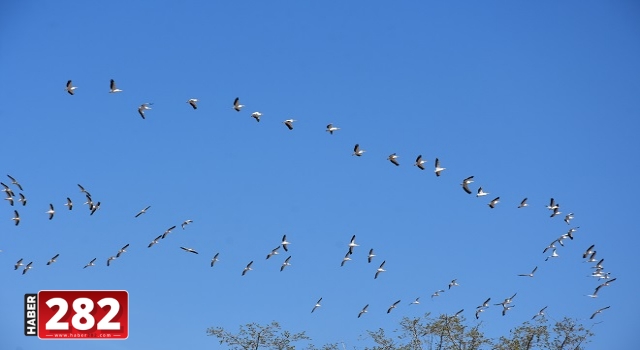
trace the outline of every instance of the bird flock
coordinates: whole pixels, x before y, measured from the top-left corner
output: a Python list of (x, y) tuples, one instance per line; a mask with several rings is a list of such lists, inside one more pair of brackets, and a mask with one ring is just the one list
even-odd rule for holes
[[(585, 296), (596, 299), (604, 288), (610, 286), (616, 279), (611, 276), (611, 272), (605, 272), (603, 259), (596, 259), (595, 244), (591, 244), (581, 255), (585, 262), (594, 263), (588, 276), (598, 281), (593, 292)], [(12, 175), (7, 175), (9, 185), (0, 181), (6, 202), (11, 207), (26, 206), (28, 202), (23, 186)], [(573, 241), (580, 226), (570, 228), (542, 249), (546, 262), (560, 257), (558, 250), (565, 245), (566, 240)], [(475, 181), (474, 176), (467, 176), (460, 184), (465, 194), (472, 195), (475, 191), (475, 198), (481, 198), (491, 194), (481, 186), (474, 190), (469, 187)], [(94, 215), (100, 208), (102, 202), (94, 200), (92, 195), (82, 185), (78, 184), (80, 191), (85, 197), (89, 215)], [(353, 235), (346, 246), (347, 251), (339, 264), (344, 267), (351, 261), (356, 250), (360, 245), (356, 243), (356, 235)], [(280, 254), (280, 249), (288, 253), (290, 243), (284, 234), (278, 245), (267, 253), (265, 260), (268, 260)], [(178, 225), (172, 225), (149, 242), (148, 249), (160, 243), (168, 237)], [(515, 307), (512, 303), (518, 293), (516, 293), (493, 306), (502, 306), (501, 315), (505, 316), (508, 311)], [(439, 297), (443, 293), (450, 293), (452, 289), (462, 286), (457, 279), (452, 279), (446, 289), (439, 289), (431, 294), (431, 299)], [(128, 243), (104, 260), (106, 265), (110, 266), (125, 253), (129, 247)], [(551, 212), (549, 218), (561, 216), (560, 205), (552, 197), (546, 207)], [(14, 271), (22, 267), (23, 276), (34, 267), (34, 261), (24, 264), (24, 258), (20, 258), (14, 265)], [(490, 297), (475, 308), (475, 318), (479, 319), (482, 313), (491, 307)], [(152, 102), (144, 102), (136, 109), (142, 119), (147, 119), (146, 111), (151, 110)], [(412, 164), (421, 171), (426, 170), (427, 161), (420, 153)], [(386, 258), (372, 271), (373, 279), (377, 280), (385, 271)], [(439, 178), (446, 169), (439, 158), (435, 158), (433, 172)], [(496, 196), (486, 204), (492, 210), (504, 205), (500, 196)], [(56, 215), (55, 204), (50, 202), (47, 210), (43, 212), (48, 220), (53, 220)], [(400, 157), (397, 153), (392, 153), (386, 158), (394, 167), (401, 166)], [(352, 155), (358, 157), (364, 156), (366, 151), (359, 143), (355, 143)], [(512, 205), (517, 209), (524, 210), (530, 207), (527, 197)], [(65, 89), (68, 94), (75, 95), (78, 87), (74, 86), (72, 80), (68, 80)], [(254, 260), (246, 264), (240, 271), (241, 276), (246, 276), (253, 268)], [(112, 94), (124, 92), (117, 87), (115, 80), (111, 79), (108, 92)], [(235, 98), (231, 107), (237, 112), (241, 112), (244, 107), (239, 98)], [(280, 273), (291, 265), (292, 255), (288, 255), (280, 265)], [(22, 221), (18, 209), (14, 209), (12, 220), (15, 226), (19, 226)], [(137, 218), (143, 215), (148, 215), (152, 205), (148, 205), (132, 215)], [(537, 264), (531, 271), (516, 275), (520, 277), (533, 278), (538, 270)], [(76, 211), (71, 197), (67, 197), (65, 203), (60, 203), (70, 211)], [(332, 135), (341, 129), (330, 122), (326, 127), (325, 131)], [(199, 99), (190, 97), (186, 102), (193, 110), (197, 110)], [(288, 130), (294, 130), (295, 119), (287, 119), (282, 122)], [(563, 221), (569, 226), (576, 216), (571, 212), (563, 216)], [(367, 254), (367, 262), (371, 263), (377, 257), (372, 247)], [(401, 300), (397, 300), (386, 308), (388, 314), (400, 305)], [(366, 304), (357, 314), (357, 319), (369, 312), (369, 304)], [(179, 246), (185, 253), (200, 254), (195, 248)], [(210, 262), (212, 269), (219, 261), (220, 252), (216, 252)], [(57, 262), (60, 254), (56, 254), (45, 262), (47, 266)], [(257, 111), (250, 114), (257, 122), (261, 121), (262, 113)], [(94, 257), (82, 268), (94, 267), (98, 258)], [(589, 318), (591, 319), (611, 306), (596, 309)], [(194, 222), (188, 218), (180, 224), (182, 230)], [(321, 307), (322, 297), (312, 307), (311, 314)], [(545, 315), (547, 306), (544, 306), (532, 319)], [(420, 297), (416, 297), (409, 305), (420, 305)], [(464, 312), (463, 308), (451, 316), (456, 317)], [(14, 189), (18, 190), (18, 196), (15, 195)]]

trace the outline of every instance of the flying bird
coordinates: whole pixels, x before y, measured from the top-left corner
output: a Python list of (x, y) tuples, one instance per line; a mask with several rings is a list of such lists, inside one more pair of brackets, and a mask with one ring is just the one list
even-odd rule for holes
[(427, 161), (422, 159), (422, 155), (418, 155), (415, 161), (414, 166), (416, 166), (421, 170), (425, 170), (424, 165), (426, 162)]
[(589, 246), (585, 252), (583, 254), (583, 258), (585, 258), (589, 255), (594, 253), (596, 252), (592, 249), (596, 246), (595, 245), (594, 243), (593, 245)]
[(233, 107), (236, 111), (240, 112), (244, 105), (240, 104), (239, 98), (237, 96), (234, 101)]
[(187, 102), (194, 110), (197, 109), (197, 105), (198, 99), (192, 98), (187, 101)]
[(376, 256), (374, 253), (373, 247), (372, 249), (370, 249), (368, 256), (368, 263), (371, 263), (372, 259), (372, 258)]
[(107, 266), (109, 267), (112, 260), (118, 259), (117, 258), (116, 256), (112, 256), (108, 258), (107, 262)]
[(283, 263), (280, 268), (280, 272), (281, 272), (285, 269), (284, 268), (291, 265), (289, 262), (289, 261), (291, 257), (290, 255)]
[(517, 207), (519, 208), (523, 208), (528, 206), (527, 201), (528, 198), (524, 198), (521, 202), (519, 206)]
[(554, 249), (556, 248), (555, 244), (558, 240), (557, 239), (553, 241), (543, 250), (543, 254), (550, 249)]
[(610, 308), (610, 306), (608, 306), (597, 310), (591, 315), (590, 319), (592, 319), (598, 314), (605, 310)]
[(448, 288), (449, 289), (451, 289), (451, 287), (458, 286), (460, 285), (457, 283), (457, 279), (454, 279), (449, 283)]
[(194, 253), (194, 254), (198, 254), (198, 252), (191, 248), (179, 247), (182, 249), (187, 252)]
[(149, 106), (153, 104), (151, 103), (142, 103), (138, 108), (138, 112), (142, 118), (143, 119), (145, 119), (145, 110), (148, 110), (153, 109)]
[(19, 197), (18, 202), (21, 202), (23, 206), (26, 206), (27, 202), (27, 200), (25, 196), (21, 193), (19, 193)]
[(482, 188), (483, 187), (480, 187), (477, 192), (477, 197), (485, 196), (489, 194), (488, 192), (484, 192)]
[(73, 204), (72, 200), (68, 197), (67, 198), (67, 202), (63, 205), (66, 206), (67, 206), (69, 210), (72, 210), (73, 206)]
[(550, 258), (554, 258), (559, 257), (559, 254), (557, 253), (557, 249), (553, 249), (552, 254), (552, 255), (547, 257), (545, 260), (546, 261), (550, 260), (548, 259)]
[(27, 271), (31, 269), (32, 267), (33, 262), (28, 263), (26, 266), (25, 266), (23, 271), (22, 274), (24, 275)]
[(495, 208), (495, 207), (500, 200), (500, 197), (498, 197), (494, 198), (489, 204), (488, 202), (488, 206), (492, 209)]
[(184, 230), (186, 228), (184, 227), (192, 223), (194, 221), (192, 220), (188, 220), (190, 219), (186, 220), (181, 224), (182, 229)]
[(530, 277), (534, 277), (534, 273), (537, 271), (538, 267), (537, 266), (530, 272), (532, 273), (526, 274), (519, 274), (518, 276)]
[(489, 303), (491, 299), (492, 298), (489, 298), (483, 302), (482, 305), (478, 306), (477, 309), (482, 308), (487, 308), (491, 305)]
[(592, 267), (592, 268), (596, 269), (601, 270), (603, 269), (603, 265), (602, 264), (604, 261), (604, 259), (600, 259), (602, 260), (598, 261), (596, 265)]
[(420, 302), (420, 300), (419, 302), (420, 297), (417, 297), (414, 301), (409, 304), (409, 305), (416, 304), (416, 305), (421, 303)]
[(435, 163), (435, 175), (439, 177), (441, 172), (447, 168), (445, 168), (440, 166), (440, 162), (438, 158), (436, 158)]
[(390, 313), (393, 309), (397, 307), (397, 305), (402, 301), (400, 300), (399, 300), (395, 302), (388, 308), (387, 313)]
[(358, 156), (362, 156), (366, 151), (360, 148), (359, 144), (356, 144), (354, 147), (354, 151), (352, 155)]
[(514, 306), (515, 308), (515, 305), (507, 306), (508, 305), (503, 305), (502, 316), (505, 316), (507, 311), (513, 308)]
[(92, 215), (99, 209), (100, 209), (101, 202), (98, 202), (94, 205), (93, 205), (90, 207), (91, 211), (90, 215)]
[(111, 79), (110, 82), (110, 91), (108, 92), (113, 93), (122, 92), (122, 90), (117, 88), (115, 83), (114, 79)]
[(359, 312), (358, 317), (359, 318), (365, 313), (369, 312), (367, 311), (369, 304), (366, 304), (368, 305), (364, 305), (366, 306)]
[(47, 213), (49, 216), (49, 220), (51, 220), (54, 216), (55, 212), (53, 204), (49, 204), (49, 207), (50, 209), (44, 213)]
[(517, 295), (517, 291), (515, 294), (508, 298), (505, 298), (503, 302), (494, 305), (504, 305), (502, 306), (512, 303), (512, 301), (515, 297)]
[(592, 293), (594, 294), (588, 295), (587, 295), (588, 297), (595, 298), (597, 297), (597, 294), (599, 291), (603, 286), (602, 284), (596, 287), (594, 292)]
[(545, 310), (546, 310), (548, 306), (546, 306), (542, 308), (537, 314), (532, 317), (532, 320), (539, 316), (544, 316), (545, 314)]
[(251, 262), (247, 264), (242, 273), (242, 276), (244, 276), (247, 272), (252, 270), (251, 266), (253, 263), (253, 261), (251, 261)]
[(129, 246), (129, 244), (127, 244), (121, 248), (118, 252), (116, 256), (118, 259), (123, 253), (127, 252), (126, 250)]
[(11, 197), (7, 191), (7, 198), (6, 196), (5, 200), (8, 200), (11, 206), (14, 206), (14, 200), (12, 196)]
[(557, 206), (557, 207), (553, 209), (553, 213), (549, 216), (552, 218), (562, 213), (562, 212), (559, 211), (559, 206)]
[(564, 239), (568, 238), (572, 240), (574, 239), (573, 232), (575, 232), (570, 229), (569, 231), (561, 236), (562, 239)]
[(70, 95), (74, 95), (74, 90), (78, 87), (73, 86), (72, 84), (72, 80), (68, 80), (66, 86), (66, 90)]
[(564, 246), (564, 242), (563, 244), (564, 239), (568, 238), (573, 239), (572, 236), (566, 235), (568, 234), (564, 234), (562, 235), (558, 238), (555, 240), (562, 246)]
[(388, 160), (395, 165), (398, 166), (400, 165), (398, 161), (397, 160), (398, 157), (395, 152), (388, 157)]
[(82, 204), (87, 204), (90, 211), (93, 209), (94, 204), (90, 195), (89, 194), (85, 194), (87, 201), (84, 203)]
[(438, 290), (434, 292), (431, 296), (431, 298), (435, 297), (439, 297), (441, 295), (439, 294), (445, 292), (445, 290)]
[(258, 112), (254, 112), (250, 115), (255, 119), (256, 119), (257, 122), (260, 122), (260, 118), (262, 115), (262, 113)]
[(280, 245), (278, 246), (271, 251), (266, 257), (266, 259), (269, 259), (271, 256), (279, 254), (278, 250), (279, 250), (281, 246)]
[(465, 309), (462, 309), (460, 310), (453, 315), (452, 317), (456, 317), (460, 315), (464, 310)]
[(151, 206), (147, 206), (147, 207), (139, 211), (135, 216), (136, 218), (143, 214), (145, 214), (147, 211)]
[(355, 243), (355, 241), (356, 235), (353, 235), (348, 246), (349, 246), (349, 254), (352, 254), (353, 252), (353, 248), (359, 246), (359, 245)]
[(14, 194), (12, 190), (11, 190), (9, 186), (2, 182), (0, 182), (0, 186), (1, 184), (3, 187), (2, 191), (6, 193), (8, 197), (9, 196), (13, 196)]
[(7, 174), (7, 176), (11, 181), (11, 183), (15, 185), (20, 189), (18, 190), (23, 191), (23, 189), (20, 183), (18, 183), (18, 182), (15, 178), (10, 175)]
[(86, 190), (85, 189), (84, 187), (79, 184), (76, 185), (80, 188), (80, 192), (83, 193), (84, 193), (89, 197), (91, 197), (90, 193)]
[(319, 307), (321, 307), (321, 303), (322, 299), (321, 297), (316, 303), (311, 312), (312, 313)]
[(461, 185), (466, 193), (470, 194), (473, 192), (468, 188), (468, 184), (472, 183), (473, 181), (474, 176), (470, 176), (470, 177), (465, 178), (461, 184)]
[(20, 222), (20, 218), (19, 214), (17, 210), (14, 210), (14, 218), (13, 216), (12, 220), (15, 221), (15, 226), (18, 226)]
[(477, 308), (477, 311), (476, 309), (475, 315), (476, 319), (479, 319), (480, 313), (484, 312), (487, 309), (483, 308)]
[(216, 253), (212, 259), (210, 265), (212, 267), (213, 267), (215, 263), (219, 261), (218, 257), (219, 255), (219, 253)]
[(326, 126), (326, 131), (330, 133), (332, 136), (335, 131), (340, 130), (340, 128), (338, 127), (333, 126), (331, 123)]
[(59, 257), (59, 254), (56, 254), (55, 256), (50, 259), (47, 263), (47, 265), (51, 265), (52, 263), (56, 262), (58, 257)]
[(568, 224), (569, 225), (571, 220), (574, 218), (574, 214), (572, 213), (570, 213), (566, 215), (564, 219), (564, 222)]
[(377, 279), (378, 275), (383, 272), (387, 272), (386, 271), (383, 267), (385, 265), (386, 261), (383, 261), (379, 267), (376, 271), (374, 278), (375, 279)]
[(19, 267), (25, 265), (22, 263), (23, 259), (24, 258), (22, 258), (18, 260), (14, 266), (14, 270), (17, 270)]
[(148, 248), (149, 248), (158, 243), (159, 241), (163, 236), (164, 235), (160, 235), (157, 237), (153, 240), (152, 240), (148, 246)]
[(557, 209), (559, 207), (555, 202), (554, 198), (551, 198), (550, 200), (550, 204), (547, 206), (546, 207), (547, 209), (552, 210)]
[(614, 282), (617, 278), (613, 278), (613, 279), (608, 280), (601, 284), (600, 287), (610, 286), (610, 283)]
[(286, 240), (286, 235), (283, 235), (281, 244), (284, 250), (287, 251), (288, 251), (288, 245), (291, 243)]
[(568, 232), (568, 234), (571, 233), (575, 233), (580, 227), (578, 226), (576, 227), (570, 228)]
[(584, 262), (597, 262), (598, 260), (596, 258), (597, 251), (593, 251), (589, 257), (589, 259)]
[(91, 266), (95, 266), (95, 262), (97, 258), (93, 258), (95, 259), (92, 259), (89, 263), (84, 266), (84, 268), (90, 267)]
[(287, 126), (287, 127), (289, 130), (293, 130), (293, 123), (297, 120), (293, 119), (288, 119), (282, 122)]
[(163, 240), (169, 233), (173, 232), (171, 231), (177, 227), (175, 225), (169, 228), (163, 233), (162, 238)]
[(351, 260), (350, 256), (352, 253), (350, 249), (346, 254), (344, 258), (343, 258), (341, 263), (341, 267), (344, 266), (344, 265), (346, 262)]

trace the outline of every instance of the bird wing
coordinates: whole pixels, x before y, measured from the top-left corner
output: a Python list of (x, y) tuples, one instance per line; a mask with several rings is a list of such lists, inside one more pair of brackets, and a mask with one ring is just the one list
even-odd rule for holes
[(468, 186), (467, 182), (463, 182), (462, 185), (463, 188), (466, 193), (470, 194), (473, 192), (468, 188), (467, 184)]

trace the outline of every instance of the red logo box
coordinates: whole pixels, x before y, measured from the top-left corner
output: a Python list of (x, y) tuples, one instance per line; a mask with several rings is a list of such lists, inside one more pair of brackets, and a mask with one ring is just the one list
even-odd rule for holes
[(37, 302), (37, 310), (38, 338), (43, 339), (78, 339), (83, 340), (92, 339), (96, 340), (119, 339), (127, 339), (129, 332), (129, 313), (128, 292), (121, 290), (43, 290), (38, 293)]

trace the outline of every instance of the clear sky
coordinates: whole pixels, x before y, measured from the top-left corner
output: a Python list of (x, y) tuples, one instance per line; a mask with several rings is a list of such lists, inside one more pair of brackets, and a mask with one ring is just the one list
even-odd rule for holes
[[(463, 311), (470, 326), (479, 323), (488, 336), (501, 336), (546, 306), (549, 318), (576, 317), (596, 334), (590, 348), (630, 348), (637, 345), (638, 316), (638, 188), (635, 177), (640, 166), (640, 4), (635, 1), (460, 1), (456, 2), (414, 1), (7, 1), (0, 2), (0, 116), (3, 128), (0, 146), (4, 154), (0, 180), (10, 185), (9, 173), (23, 185), (28, 205), (0, 203), (0, 348), (5, 349), (223, 349), (214, 338), (205, 335), (206, 327), (220, 326), (235, 330), (244, 323), (279, 321), (286, 330), (305, 331), (318, 344), (343, 341), (347, 348), (364, 348), (366, 330), (395, 328), (402, 317)], [(23, 335), (23, 295), (47, 289), (128, 289), (130, 296), (130, 338), (125, 341), (45, 341)], [(615, 282), (589, 299), (599, 282), (581, 254), (592, 244)], [(502, 318), (500, 306), (493, 306), (476, 321), (472, 310), (490, 296), (496, 303), (516, 292), (515, 308)], [(545, 261), (544, 247), (575, 225), (581, 228), (557, 250), (559, 257)], [(82, 184), (102, 206), (92, 217), (76, 184)], [(283, 233), (292, 245), (267, 261), (265, 256), (280, 243)], [(173, 224), (179, 227), (159, 244), (147, 249), (149, 242)], [(353, 234), (359, 245), (343, 268), (340, 264)], [(35, 264), (26, 275), (12, 268), (20, 257)], [(563, 213), (553, 219), (545, 207), (553, 196)], [(129, 251), (107, 267), (106, 260), (127, 243)], [(445, 289), (453, 278), (460, 284), (436, 298), (429, 298), (435, 290)], [(461, 180), (474, 175), (470, 196), (461, 189)], [(136, 110), (145, 101), (153, 103), (144, 121)], [(433, 171), (436, 156), (446, 168), (438, 178)], [(424, 172), (412, 165), (420, 153), (426, 161)], [(115, 79), (122, 93), (109, 94), (109, 80)], [(351, 156), (356, 142), (367, 152), (361, 157)], [(236, 96), (246, 106), (238, 113), (231, 107)], [(64, 90), (69, 78), (77, 88), (73, 97)], [(23, 220), (17, 228), (11, 219), (17, 207)], [(46, 218), (49, 202), (57, 208), (53, 221)], [(398, 298), (403, 302), (389, 315), (385, 310)], [(534, 278), (516, 276), (539, 266)], [(324, 129), (329, 122), (341, 129), (331, 135)], [(76, 202), (72, 212), (65, 209), (66, 196)], [(292, 264), (280, 273), (280, 265), (290, 254)], [(200, 99), (197, 111), (185, 102), (190, 98)], [(397, 168), (386, 159), (392, 153), (399, 155)], [(253, 271), (240, 275), (247, 262), (254, 261)], [(563, 222), (565, 213), (576, 214), (570, 226)], [(489, 195), (477, 199), (475, 192), (480, 185)], [(369, 248), (376, 250), (373, 263), (366, 263)], [(499, 195), (500, 201), (493, 210), (486, 204)], [(370, 304), (367, 315), (356, 317), (363, 305)], [(595, 309), (612, 307), (589, 321)], [(48, 258), (60, 253), (57, 263), (47, 267)], [(217, 251), (220, 261), (212, 268), (208, 264)], [(382, 260), (387, 271), (373, 278)], [(530, 207), (518, 209), (517, 205), (527, 196)], [(263, 114), (259, 123), (249, 116), (257, 110)], [(93, 258), (98, 258), (96, 267), (81, 268)], [(296, 118), (292, 131), (281, 122)], [(186, 253), (179, 246), (197, 249), (198, 255)], [(152, 205), (146, 214), (133, 218), (140, 209)], [(323, 307), (309, 313), (320, 296)], [(182, 231), (179, 225), (188, 218), (194, 221)], [(422, 304), (407, 305), (419, 296)]]

